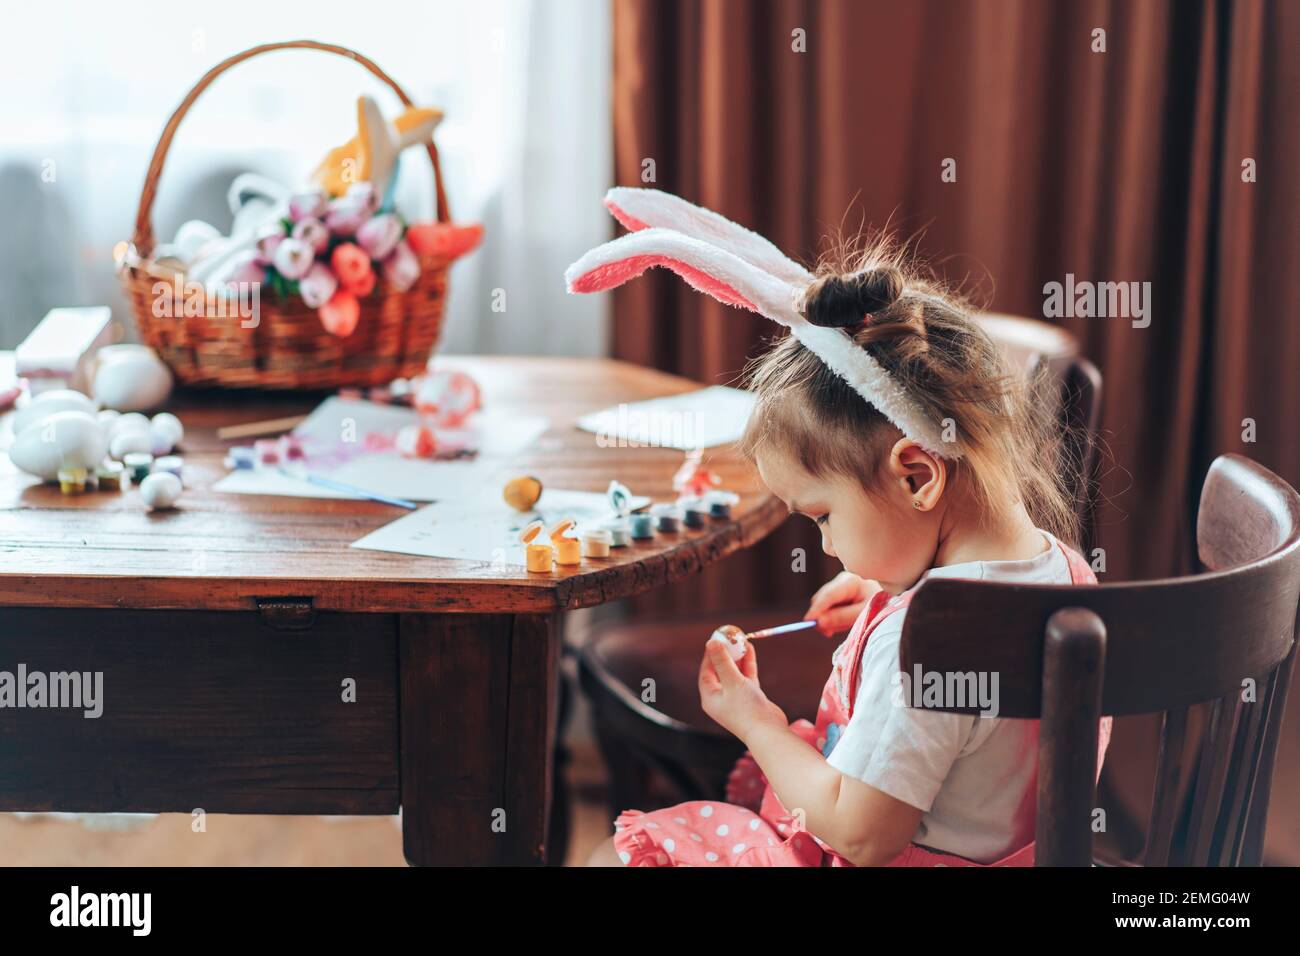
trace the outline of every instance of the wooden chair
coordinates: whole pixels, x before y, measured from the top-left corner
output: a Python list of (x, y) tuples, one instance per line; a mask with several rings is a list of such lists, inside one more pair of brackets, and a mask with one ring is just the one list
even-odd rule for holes
[[(703, 643), (713, 624), (703, 623), (696, 613), (629, 624), (619, 621), (595, 627), (577, 652), (579, 683), (592, 706), (598, 743), (609, 770), (611, 809), (647, 808), (648, 770), (658, 771), (682, 799), (719, 798), (727, 774), (744, 747), (699, 710), (697, 676)], [(1081, 477), (1074, 494), (1084, 529), (1083, 546), (1090, 547), (1090, 480), (1101, 397), (1101, 376), (1092, 363), (1078, 355), (1075, 340), (1061, 330), (1038, 321), (989, 314), (979, 319), (1013, 364), (1027, 375), (1048, 374), (1059, 384), (1060, 399), (1056, 412), (1070, 439), (1062, 450), (1063, 458), (1083, 465), (1066, 471)], [(836, 642), (814, 633), (787, 637), (764, 645), (764, 689), (791, 717), (812, 716), (830, 668), (830, 657)], [(713, 623), (733, 623), (749, 629), (800, 619), (807, 604), (795, 607), (750, 609), (709, 615)], [(642, 684), (653, 679), (654, 701), (643, 700)]]
[[(1277, 476), (1246, 459), (1228, 454), (1214, 461), (1204, 483), (1197, 521), (1198, 553), (1206, 572), (1182, 578), (1088, 587), (1024, 585), (932, 579), (917, 590), (905, 621), (899, 660), (904, 672), (996, 672), (999, 676), (999, 713), (1006, 717), (1040, 718), (1037, 824), (1037, 865), (1091, 865), (1097, 716), (1163, 713), (1162, 734), (1142, 865), (1260, 865), (1274, 761), (1295, 657), (1300, 578), (1300, 496)], [(1206, 729), (1189, 766), (1184, 764), (1190, 707), (1207, 707)], [(1190, 808), (1178, 797), (1184, 766), (1190, 770)]]

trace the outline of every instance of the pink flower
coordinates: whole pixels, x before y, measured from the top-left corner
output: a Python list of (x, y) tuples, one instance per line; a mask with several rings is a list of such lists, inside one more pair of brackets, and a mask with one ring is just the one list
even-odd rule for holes
[(308, 218), (319, 218), (326, 213), (328, 198), (322, 190), (313, 190), (292, 196), (289, 201), (289, 217), (296, 223)]
[(362, 205), (347, 198), (331, 200), (324, 221), (331, 233), (337, 236), (354, 236), (361, 225), (369, 218), (371, 212)]
[(341, 338), (351, 335), (359, 321), (360, 306), (356, 297), (345, 291), (339, 289), (330, 300), (317, 310), (323, 326), (329, 333)]
[(351, 287), (364, 281), (367, 275), (373, 272), (369, 258), (363, 250), (353, 243), (343, 243), (335, 247), (331, 255), (331, 266), (340, 283), (346, 287)]
[(260, 283), (264, 278), (264, 265), (259, 263), (256, 255), (252, 253), (247, 253), (239, 259), (233, 267), (228, 279), (228, 283)]
[(377, 275), (372, 269), (361, 278), (351, 283), (344, 284), (344, 288), (350, 293), (359, 298), (369, 295), (374, 289), (377, 283)]
[(419, 277), (421, 270), (419, 260), (404, 241), (399, 241), (387, 258), (383, 260), (381, 266), (384, 279), (397, 291), (405, 292), (411, 288)]
[(276, 246), (273, 257), (273, 265), (286, 279), (300, 279), (308, 272), (314, 261), (315, 253), (311, 246), (301, 240), (287, 237)]
[(328, 267), (321, 263), (314, 263), (305, 276), (299, 281), (299, 291), (304, 303), (309, 307), (318, 309), (327, 303), (334, 295), (338, 287), (338, 281)]
[(387, 257), (401, 238), (402, 228), (400, 221), (393, 214), (381, 214), (372, 218), (360, 226), (356, 233), (357, 242), (373, 260), (381, 260)]
[(256, 252), (259, 262), (264, 265), (272, 264), (276, 248), (285, 237), (283, 225), (277, 221), (267, 223), (257, 229), (255, 244)]
[(310, 246), (317, 255), (324, 252), (328, 246), (330, 237), (330, 232), (323, 222), (316, 218), (309, 217), (298, 220), (292, 230), (292, 237), (305, 242)]

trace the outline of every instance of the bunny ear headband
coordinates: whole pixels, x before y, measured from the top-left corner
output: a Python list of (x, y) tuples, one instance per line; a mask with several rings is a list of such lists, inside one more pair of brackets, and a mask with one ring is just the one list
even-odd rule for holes
[(895, 379), (842, 329), (811, 325), (797, 308), (813, 276), (764, 238), (715, 213), (660, 190), (616, 187), (606, 193), (605, 206), (631, 232), (589, 251), (566, 270), (565, 277), (569, 293), (591, 293), (617, 287), (655, 266), (669, 268), (694, 288), (724, 303), (759, 313), (786, 327), (807, 348), (906, 435), (934, 455), (954, 460), (962, 455), (955, 443), (944, 441), (939, 428)]

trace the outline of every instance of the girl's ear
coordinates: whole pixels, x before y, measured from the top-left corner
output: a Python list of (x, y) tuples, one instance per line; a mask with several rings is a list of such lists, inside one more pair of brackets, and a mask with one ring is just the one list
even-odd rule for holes
[(626, 235), (592, 249), (565, 271), (567, 289), (574, 293), (598, 292), (619, 286), (655, 266), (669, 268), (694, 288), (726, 304), (754, 311), (787, 326), (804, 322), (794, 308), (794, 287), (733, 254), (701, 240), (665, 228), (648, 228)]
[(899, 495), (907, 500), (906, 507), (921, 512), (927, 512), (936, 507), (942, 497), (946, 484), (946, 466), (942, 459), (928, 452), (912, 439), (904, 437), (896, 442), (891, 450), (888, 466)]
[(805, 286), (813, 280), (811, 274), (764, 237), (710, 210), (693, 204), (663, 190), (623, 187), (613, 187), (607, 193), (603, 203), (615, 218), (630, 231), (638, 231), (648, 228), (666, 228), (703, 241), (732, 254), (783, 281), (799, 287)]

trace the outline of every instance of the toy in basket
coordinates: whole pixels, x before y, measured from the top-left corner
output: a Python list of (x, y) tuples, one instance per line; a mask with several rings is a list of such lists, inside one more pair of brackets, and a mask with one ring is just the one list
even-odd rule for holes
[[(258, 46), (223, 61), (201, 78), (168, 121), (147, 172), (132, 243), (118, 244), (118, 269), (143, 341), (157, 350), (183, 383), (242, 387), (318, 389), (376, 385), (421, 372), (436, 345), (443, 320), (449, 266), (480, 243), (482, 226), (452, 224), (432, 132), (442, 117), (438, 110), (415, 108), (402, 89), (369, 59), (343, 47), (308, 40)], [(171, 140), (190, 106), (220, 73), (251, 57), (282, 48), (317, 50), (353, 59), (391, 87), (406, 109), (390, 122), (368, 96), (357, 100), (357, 136), (328, 153), (306, 186), (296, 190), (252, 173), (235, 178), (228, 196), (235, 222), (228, 237), (204, 221), (185, 222), (171, 244), (157, 245), (151, 222), (152, 204)], [(401, 150), (423, 145), (432, 163), (437, 209), (436, 221), (408, 223), (392, 203)]]

